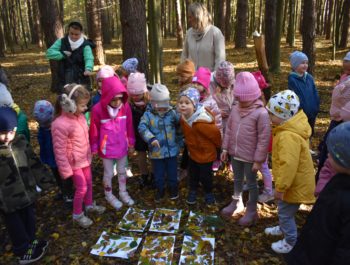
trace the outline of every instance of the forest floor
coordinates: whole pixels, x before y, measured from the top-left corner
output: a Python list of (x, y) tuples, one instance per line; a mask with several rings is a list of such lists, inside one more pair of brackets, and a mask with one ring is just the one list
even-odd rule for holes
[[(103, 170), (101, 161), (95, 160), (93, 164), (94, 186), (94, 199), (100, 204), (107, 206), (107, 211), (100, 217), (93, 216), (94, 225), (85, 230), (72, 225), (71, 210), (63, 205), (63, 202), (53, 200), (57, 190), (53, 190), (41, 196), (37, 203), (37, 229), (39, 237), (49, 239), (50, 243), (47, 255), (37, 264), (136, 264), (140, 256), (141, 246), (133, 257), (128, 260), (116, 259), (89, 255), (91, 249), (103, 231), (118, 232), (115, 228), (128, 208), (124, 207), (121, 211), (116, 211), (108, 206), (104, 198), (102, 183)], [(264, 236), (265, 227), (277, 225), (278, 221), (276, 204), (259, 204), (259, 221), (256, 225), (248, 229), (242, 229), (237, 223), (237, 219), (225, 220), (222, 227), (216, 232), (215, 253), (215, 264), (284, 264), (283, 256), (275, 254), (270, 247), (271, 243), (280, 239)], [(35, 101), (41, 99), (47, 99), (54, 103), (56, 95), (50, 92), (50, 72), (44, 51), (32, 46), (29, 50), (16, 50), (16, 54), (7, 54), (7, 58), (1, 59), (1, 64), (8, 73), (10, 81), (10, 88), (15, 101), (28, 115), (32, 144), (36, 152), (39, 151), (37, 141), (37, 123), (33, 120), (32, 111)], [(218, 172), (214, 178), (214, 191), (217, 202), (215, 207), (206, 207), (201, 195), (198, 205), (189, 207), (185, 201), (187, 190), (186, 179), (180, 182), (180, 198), (174, 202), (166, 199), (157, 206), (154, 202), (154, 191), (148, 188), (141, 189), (138, 180), (138, 173), (132, 157), (131, 164), (135, 176), (127, 181), (130, 195), (137, 201), (137, 207), (144, 209), (153, 209), (160, 207), (183, 209), (183, 214), (181, 220), (180, 229), (176, 237), (173, 260), (173, 264), (178, 264), (179, 260), (184, 233), (184, 228), (190, 209), (207, 214), (217, 214), (230, 200), (233, 189), (233, 178), (226, 172)], [(319, 38), (316, 44), (316, 66), (314, 75), (321, 99), (321, 111), (317, 120), (315, 136), (312, 143), (314, 151), (327, 128), (329, 123), (329, 117), (328, 113), (330, 105), (332, 88), (336, 81), (337, 75), (341, 74), (341, 63), (346, 50), (338, 51), (336, 55), (337, 60), (331, 61), (331, 43)], [(163, 67), (165, 83), (171, 92), (173, 101), (175, 104), (177, 91), (176, 82), (176, 66), (179, 62), (181, 49), (176, 48), (176, 39), (164, 40)], [(244, 70), (251, 71), (257, 70), (254, 47), (251, 40), (246, 49), (234, 49), (232, 43), (227, 43), (227, 59), (234, 64), (237, 73)], [(290, 48), (282, 42), (281, 51), (281, 73), (272, 75), (273, 92), (287, 88), (287, 77), (290, 70), (288, 56), (294, 49), (300, 49), (301, 43), (298, 39), (295, 48)], [(7, 235), (4, 225), (0, 222), (0, 264), (17, 264), (10, 251), (11, 243)], [(118, 64), (122, 63), (120, 42), (114, 42), (106, 47), (107, 64)], [(311, 207), (305, 207), (298, 212), (296, 219), (300, 229)], [(138, 235), (144, 237), (152, 232), (146, 232)], [(114, 179), (114, 190), (117, 190), (117, 181)], [(260, 178), (259, 184), (263, 185)]]

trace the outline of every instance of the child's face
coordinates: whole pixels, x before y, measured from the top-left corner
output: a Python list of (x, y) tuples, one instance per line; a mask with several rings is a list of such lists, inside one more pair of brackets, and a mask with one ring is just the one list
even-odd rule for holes
[(284, 123), (284, 120), (274, 115), (273, 113), (269, 112), (269, 116), (272, 124), (275, 125), (280, 125), (283, 121)]
[(308, 67), (308, 61), (306, 60), (304, 61), (300, 64), (298, 66), (295, 70), (295, 72), (300, 73), (298, 74), (303, 74), (307, 71)]
[(122, 102), (122, 97), (117, 96), (115, 97), (110, 101), (109, 105), (113, 108), (117, 108), (121, 106)]
[(89, 99), (83, 99), (77, 102), (77, 109), (75, 113), (75, 114), (79, 115), (77, 114), (82, 114), (86, 112), (88, 108), (87, 105), (89, 101)]
[(134, 102), (138, 102), (143, 100), (144, 96), (144, 94), (130, 94), (131, 99), (132, 98)]
[(78, 29), (70, 28), (69, 27), (68, 35), (70, 39), (74, 42), (80, 39), (82, 33), (83, 32)]
[(350, 75), (350, 61), (344, 60), (343, 63), (343, 68), (344, 74), (349, 75)]
[(180, 113), (187, 119), (192, 116), (195, 110), (193, 104), (189, 98), (185, 96), (181, 96), (178, 102), (178, 108)]
[(16, 131), (3, 131), (5, 132), (0, 132), (0, 143), (7, 145), (8, 144), (15, 138)]

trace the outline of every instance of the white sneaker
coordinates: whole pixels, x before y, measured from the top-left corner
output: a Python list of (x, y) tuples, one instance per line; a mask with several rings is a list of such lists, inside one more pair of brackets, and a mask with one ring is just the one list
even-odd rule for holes
[(271, 248), (277, 253), (284, 254), (289, 253), (293, 248), (294, 247), (287, 243), (285, 239), (281, 239), (283, 240), (280, 240), (271, 244)]
[(130, 167), (126, 167), (125, 170), (126, 168), (126, 176), (130, 178), (133, 177), (133, 174)]
[(73, 223), (77, 223), (80, 226), (84, 228), (86, 228), (92, 225), (93, 223), (93, 221), (91, 219), (84, 215), (84, 213), (79, 214), (81, 215), (74, 215), (73, 213)]
[(263, 194), (260, 194), (258, 198), (258, 202), (262, 203), (266, 203), (274, 200), (274, 195), (273, 191), (270, 191), (270, 192), (264, 189), (262, 193)]
[(265, 229), (265, 234), (268, 235), (278, 236), (283, 235), (283, 232), (281, 231), (280, 226), (276, 226), (272, 227), (269, 227)]
[(121, 209), (123, 205), (121, 201), (119, 201), (112, 193), (111, 195), (107, 195), (105, 196), (106, 200), (110, 203), (111, 206), (117, 210), (120, 210)]
[(123, 202), (129, 206), (130, 206), (134, 205), (134, 201), (129, 195), (127, 191), (123, 191), (125, 192), (119, 192), (119, 195), (122, 202)]

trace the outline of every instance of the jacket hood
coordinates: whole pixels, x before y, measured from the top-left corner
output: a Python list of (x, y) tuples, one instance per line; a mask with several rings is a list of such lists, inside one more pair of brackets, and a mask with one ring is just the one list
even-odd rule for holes
[(114, 76), (107, 78), (103, 79), (101, 89), (102, 87), (101, 104), (102, 108), (106, 110), (107, 106), (114, 97), (118, 94), (123, 94), (123, 103), (125, 104), (127, 101), (128, 97), (127, 92), (125, 87), (121, 82), (119, 78), (115, 76)]
[(297, 114), (285, 122), (278, 126), (274, 127), (274, 133), (282, 131), (288, 131), (293, 132), (301, 136), (302, 138), (307, 139), (311, 136), (311, 128), (309, 125), (307, 117), (304, 112), (301, 109)]

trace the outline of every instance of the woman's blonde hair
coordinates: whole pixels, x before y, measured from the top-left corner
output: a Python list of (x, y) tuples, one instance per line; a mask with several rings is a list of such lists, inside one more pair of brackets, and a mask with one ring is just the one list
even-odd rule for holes
[(212, 23), (212, 19), (211, 16), (207, 10), (207, 8), (201, 3), (195, 2), (191, 4), (188, 9), (189, 14), (195, 19), (195, 24), (194, 29), (195, 29), (201, 32), (210, 24)]

